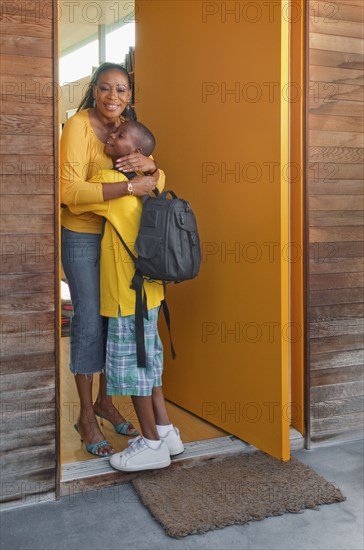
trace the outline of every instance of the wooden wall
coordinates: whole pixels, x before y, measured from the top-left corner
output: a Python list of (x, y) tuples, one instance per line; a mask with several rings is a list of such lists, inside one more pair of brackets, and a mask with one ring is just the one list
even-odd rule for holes
[(363, 140), (363, 0), (357, 0), (309, 1), (309, 36), (308, 83), (309, 87), (307, 141), (307, 219), (310, 256), (307, 281), (307, 299), (310, 334), (308, 362), (310, 369), (311, 403), (311, 429), (313, 441), (354, 439), (363, 437), (363, 390), (362, 379), (363, 357)]
[(0, 167), (1, 193), (1, 369), (1, 450), (2, 456), (1, 501), (24, 500), (29, 495), (54, 491), (56, 476), (56, 430), (57, 423), (56, 406), (56, 370), (58, 350), (58, 317), (55, 304), (58, 290), (57, 269), (58, 232), (56, 228), (58, 221), (56, 174), (55, 141), (57, 96), (55, 70), (57, 55), (55, 40), (55, 2), (27, 0), (23, 2), (3, 2), (1, 6), (0, 28), (1, 36), (1, 144)]

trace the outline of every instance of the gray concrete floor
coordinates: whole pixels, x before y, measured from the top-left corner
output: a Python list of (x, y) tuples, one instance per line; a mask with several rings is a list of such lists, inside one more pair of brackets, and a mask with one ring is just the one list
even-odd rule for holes
[(363, 520), (363, 441), (358, 441), (317, 447), (310, 451), (296, 451), (294, 456), (311, 467), (328, 480), (338, 485), (347, 498), (345, 502), (321, 506), (318, 510), (306, 510), (299, 514), (287, 514), (239, 526), (235, 525), (200, 535), (193, 535), (177, 540), (169, 537), (139, 501), (130, 484), (83, 494), (74, 495), (72, 499), (65, 497), (59, 501), (47, 502), (4, 511), (0, 514), (1, 536), (1, 549), (6, 550), (91, 550), (95, 549), (116, 550), (192, 549), (297, 550), (347, 550), (364, 548)]

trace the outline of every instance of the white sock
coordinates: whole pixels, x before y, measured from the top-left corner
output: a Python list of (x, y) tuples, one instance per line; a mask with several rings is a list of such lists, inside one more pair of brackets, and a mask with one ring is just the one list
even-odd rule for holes
[(161, 440), (150, 440), (146, 438), (143, 435), (143, 439), (146, 445), (150, 448), (155, 450), (159, 448), (161, 444)]
[(156, 425), (157, 431), (159, 436), (161, 437), (165, 437), (168, 433), (169, 431), (173, 429), (173, 424), (168, 424), (170, 425)]

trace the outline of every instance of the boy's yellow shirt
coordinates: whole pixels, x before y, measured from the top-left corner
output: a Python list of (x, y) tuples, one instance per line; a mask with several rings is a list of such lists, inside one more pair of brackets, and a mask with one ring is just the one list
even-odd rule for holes
[[(100, 298), (101, 306), (100, 311), (101, 315), (109, 317), (117, 317), (119, 309), (122, 316), (135, 314), (135, 291), (129, 288), (135, 271), (134, 264), (119, 239), (114, 229), (114, 226), (135, 255), (134, 245), (139, 230), (142, 207), (142, 199), (135, 196), (125, 196), (98, 204), (78, 205), (80, 206), (68, 205), (71, 212), (75, 214), (91, 211), (107, 219), (101, 244), (100, 277)], [(146, 292), (148, 309), (159, 306), (164, 297), (164, 293), (162, 284), (145, 282), (144, 287)], [(100, 170), (89, 182), (98, 182), (127, 181), (126, 177), (121, 173), (115, 170)]]

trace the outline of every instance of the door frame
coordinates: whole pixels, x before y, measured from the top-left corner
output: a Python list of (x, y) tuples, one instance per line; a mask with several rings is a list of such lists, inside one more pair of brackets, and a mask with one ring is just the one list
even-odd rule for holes
[(55, 467), (55, 495), (58, 500), (61, 495), (61, 470), (62, 466), (61, 461), (61, 305), (60, 282), (60, 199), (59, 176), (59, 102), (60, 96), (59, 73), (59, 5), (57, 1), (53, 8), (54, 12), (53, 23), (53, 70), (54, 90), (57, 90), (57, 97), (54, 98), (53, 109), (53, 139), (54, 171), (55, 199), (54, 210), (55, 214), (54, 219), (55, 274), (55, 286), (54, 290), (55, 296), (55, 388), (55, 458), (56, 462)]
[(303, 58), (302, 67), (302, 88), (304, 92), (302, 95), (302, 129), (301, 133), (302, 137), (302, 157), (303, 207), (303, 297), (304, 319), (304, 346), (303, 350), (304, 370), (304, 434), (305, 450), (311, 450), (311, 402), (310, 353), (310, 335), (309, 314), (310, 306), (309, 299), (310, 295), (309, 288), (309, 246), (308, 197), (307, 174), (308, 144), (308, 132), (309, 104), (307, 96), (307, 87), (309, 83), (309, 4), (310, 0), (303, 0), (305, 11), (304, 24), (301, 41)]

